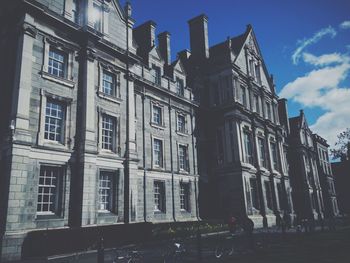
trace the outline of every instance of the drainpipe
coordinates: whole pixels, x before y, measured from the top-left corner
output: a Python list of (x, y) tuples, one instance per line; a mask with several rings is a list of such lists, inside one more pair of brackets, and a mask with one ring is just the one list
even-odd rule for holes
[(171, 106), (171, 99), (169, 99), (169, 120), (170, 138), (170, 144), (171, 162), (171, 166), (172, 184), (172, 208), (173, 218), (174, 222), (176, 222), (175, 209), (174, 190), (174, 175), (173, 158), (173, 149), (172, 132), (172, 123)]

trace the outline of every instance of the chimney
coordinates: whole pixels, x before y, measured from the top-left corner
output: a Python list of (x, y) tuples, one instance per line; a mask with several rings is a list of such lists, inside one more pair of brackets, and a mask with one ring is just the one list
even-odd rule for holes
[(283, 98), (278, 100), (278, 109), (279, 119), (281, 124), (284, 125), (287, 130), (288, 135), (290, 132), (289, 120), (288, 113), (287, 103), (287, 99), (286, 99)]
[(195, 59), (205, 59), (209, 58), (209, 52), (208, 31), (208, 19), (206, 15), (203, 14), (199, 16), (192, 19), (188, 21), (190, 30), (190, 38), (191, 52)]
[(155, 35), (156, 23), (153, 21), (148, 21), (143, 24), (135, 28), (133, 34), (141, 50), (148, 53), (155, 44)]
[(158, 35), (158, 39), (159, 49), (162, 57), (165, 61), (166, 66), (171, 64), (171, 57), (170, 38), (170, 33), (166, 31)]

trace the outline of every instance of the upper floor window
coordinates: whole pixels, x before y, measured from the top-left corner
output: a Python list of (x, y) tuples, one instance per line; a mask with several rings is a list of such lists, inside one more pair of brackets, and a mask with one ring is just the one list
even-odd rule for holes
[(244, 144), (245, 160), (246, 163), (253, 164), (253, 149), (251, 137), (251, 133), (246, 131), (244, 131), (243, 136), (244, 140)]
[(189, 167), (188, 166), (188, 150), (187, 146), (183, 145), (179, 145), (179, 169), (181, 170), (188, 171)]
[(94, 29), (98, 31), (102, 31), (102, 15), (103, 13), (102, 6), (95, 3), (93, 4), (92, 19)]
[(265, 191), (266, 195), (267, 207), (271, 210), (273, 210), (273, 205), (272, 192), (271, 185), (269, 181), (264, 181)]
[(48, 73), (61, 78), (65, 78), (66, 77), (67, 65), (67, 57), (65, 53), (56, 49), (52, 48), (51, 47), (49, 52), (48, 69)]
[(277, 146), (276, 142), (272, 141), (270, 141), (271, 152), (272, 162), (274, 170), (278, 170), (278, 155)]
[(44, 138), (47, 140), (54, 141), (62, 143), (63, 142), (64, 132), (64, 125), (65, 109), (62, 104), (59, 103), (53, 100), (48, 100), (46, 105), (45, 114), (45, 129)]
[(162, 108), (158, 106), (154, 105), (153, 105), (152, 109), (153, 113), (152, 112), (153, 116), (152, 121), (154, 124), (161, 125), (163, 124), (162, 113)]
[(102, 149), (111, 151), (115, 151), (116, 141), (116, 123), (115, 118), (105, 114), (103, 114), (102, 117)]
[(241, 96), (240, 100), (243, 105), (246, 106), (247, 106), (247, 101), (246, 88), (243, 86), (241, 86), (241, 94), (240, 94)]
[(46, 214), (54, 214), (59, 215), (61, 211), (61, 204), (64, 199), (62, 195), (63, 195), (63, 171), (62, 167), (42, 166), (41, 165), (40, 169), (38, 190), (37, 209), (37, 213)]
[(184, 115), (178, 114), (177, 119), (177, 130), (182, 133), (185, 133), (186, 131), (186, 120)]
[(261, 83), (261, 79), (260, 66), (259, 64), (255, 64), (255, 71), (256, 81), (259, 83)]
[(266, 169), (266, 161), (265, 144), (265, 139), (260, 137), (258, 137), (258, 143), (259, 149), (258, 147), (259, 153), (259, 163), (261, 167), (265, 167)]
[(184, 81), (181, 79), (180, 78), (176, 78), (176, 82), (177, 94), (181, 96), (184, 96)]
[(268, 102), (266, 102), (266, 117), (270, 120), (272, 120), (271, 108), (271, 104)]
[(102, 88), (103, 93), (110, 96), (114, 96), (116, 95), (116, 91), (115, 89), (116, 85), (115, 76), (109, 72), (105, 70), (103, 71)]
[(153, 163), (155, 167), (163, 167), (163, 141), (158, 139), (154, 139), (153, 142)]
[(254, 78), (255, 74), (254, 73), (254, 63), (253, 59), (250, 59), (249, 62), (249, 66), (250, 76)]
[(153, 65), (152, 70), (153, 68), (153, 82), (157, 85), (161, 85), (161, 71), (160, 67)]
[(72, 3), (72, 17), (74, 22), (78, 24), (79, 24), (79, 0), (73, 0)]

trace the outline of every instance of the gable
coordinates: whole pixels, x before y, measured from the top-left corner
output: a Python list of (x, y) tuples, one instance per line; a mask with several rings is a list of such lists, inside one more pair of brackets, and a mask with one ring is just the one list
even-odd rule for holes
[(176, 71), (178, 73), (185, 75), (186, 73), (183, 65), (180, 60), (177, 60), (174, 65), (173, 68), (174, 66), (174, 71)]
[[(247, 74), (249, 67), (249, 61), (252, 60), (254, 61), (254, 65), (260, 63), (260, 70), (261, 84), (264, 86), (272, 93), (274, 92), (271, 84), (269, 80), (270, 78), (258, 44), (254, 33), (251, 27), (248, 27), (248, 31), (246, 33), (246, 37), (234, 62), (243, 72)], [(248, 60), (246, 57), (246, 51), (245, 47), (247, 47), (248, 53)]]
[(121, 48), (126, 49), (126, 25), (125, 16), (124, 12), (121, 7), (118, 0), (113, 0), (108, 4), (108, 8), (106, 16), (108, 17), (108, 30), (107, 35), (110, 41), (117, 46)]
[(150, 60), (151, 59), (155, 59), (155, 60), (163, 62), (163, 60), (159, 51), (157, 47), (155, 46), (153, 46), (149, 53)]

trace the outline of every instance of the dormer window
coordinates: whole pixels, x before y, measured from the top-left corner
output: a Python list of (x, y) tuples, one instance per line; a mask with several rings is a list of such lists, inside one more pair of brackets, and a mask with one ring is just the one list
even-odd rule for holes
[(157, 85), (161, 85), (161, 71), (160, 67), (153, 65), (152, 70), (153, 68), (153, 82)]
[(176, 82), (177, 94), (181, 96), (184, 96), (184, 81), (181, 79), (180, 78), (176, 78)]
[(255, 71), (256, 81), (259, 83), (261, 83), (261, 79), (260, 66), (261, 65), (257, 64), (255, 66)]
[(254, 78), (255, 74), (254, 73), (254, 61), (255, 60), (251, 59), (249, 61), (249, 66), (250, 76)]
[(102, 30), (102, 7), (99, 5), (95, 3), (93, 5), (92, 18), (93, 26), (95, 30), (100, 31)]

